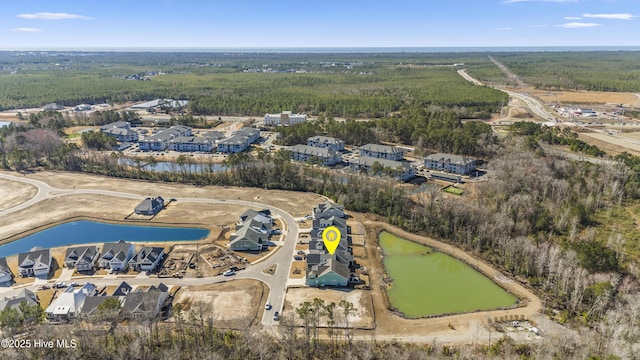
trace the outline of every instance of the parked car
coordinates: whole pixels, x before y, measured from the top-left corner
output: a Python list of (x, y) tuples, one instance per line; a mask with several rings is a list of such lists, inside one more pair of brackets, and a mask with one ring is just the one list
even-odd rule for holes
[(231, 270), (228, 270), (224, 272), (223, 275), (226, 276), (231, 276), (235, 275), (235, 271)]
[(280, 315), (278, 311), (277, 310), (274, 314), (273, 319), (275, 321), (279, 321), (280, 319)]
[(265, 304), (265, 310), (267, 310), (267, 311), (272, 309), (272, 305), (268, 302)]
[(301, 261), (299, 260), (303, 260), (303, 257), (299, 255), (295, 255), (294, 258), (294, 260)]

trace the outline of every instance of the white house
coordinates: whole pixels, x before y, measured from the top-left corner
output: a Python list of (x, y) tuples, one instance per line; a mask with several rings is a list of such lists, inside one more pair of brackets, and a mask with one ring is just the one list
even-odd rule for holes
[(75, 289), (74, 287), (70, 286), (54, 300), (51, 303), (46, 309), (45, 313), (48, 319), (52, 321), (59, 321), (68, 320), (75, 317), (79, 312), (83, 305), (87, 297), (94, 296), (97, 291), (95, 285), (86, 282), (80, 289)]
[(133, 244), (127, 243), (122, 240), (115, 243), (105, 243), (102, 248), (102, 253), (98, 260), (99, 267), (111, 269), (118, 271), (125, 269), (131, 259), (135, 254), (135, 247)]
[(156, 247), (144, 246), (138, 252), (135, 256), (133, 256), (129, 262), (129, 266), (136, 271), (153, 271), (159, 264), (162, 260), (165, 254), (164, 248), (160, 247)]
[(43, 249), (39, 247), (33, 247), (30, 252), (18, 254), (18, 272), (23, 277), (44, 277), (49, 275), (52, 259), (49, 249)]
[(74, 268), (78, 271), (88, 271), (92, 270), (99, 254), (99, 250), (97, 246), (81, 246), (75, 247), (68, 248), (65, 255), (64, 262), (65, 267), (70, 268)]

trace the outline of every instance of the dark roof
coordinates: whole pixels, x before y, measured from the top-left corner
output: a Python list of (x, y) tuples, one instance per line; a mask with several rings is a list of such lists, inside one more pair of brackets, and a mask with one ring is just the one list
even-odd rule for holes
[(21, 290), (16, 290), (6, 293), (0, 295), (0, 312), (6, 308), (13, 308), (19, 310), (19, 306), (21, 302), (25, 301), (28, 305), (32, 306), (38, 304), (37, 299), (35, 293), (27, 289), (19, 289)]
[(28, 264), (29, 261), (33, 262), (34, 264), (40, 262), (51, 265), (51, 258), (50, 249), (45, 249), (37, 248), (33, 248), (30, 252), (18, 254), (18, 267), (29, 268), (33, 266), (33, 264)]
[(72, 247), (67, 249), (64, 261), (78, 261), (82, 259), (90, 263), (95, 256), (98, 251), (98, 247), (94, 246), (79, 246), (77, 247)]
[(472, 164), (476, 160), (458, 155), (454, 155), (441, 153), (437, 153), (428, 156), (424, 159), (428, 160), (442, 162), (448, 162), (453, 164), (464, 165)]
[(136, 212), (152, 212), (154, 208), (155, 209), (164, 205), (164, 199), (160, 196), (153, 198), (147, 198), (142, 201), (135, 209)]
[(359, 165), (372, 166), (377, 162), (384, 168), (390, 168), (395, 170), (400, 167), (405, 171), (412, 169), (409, 163), (404, 161), (398, 161), (372, 157), (360, 156), (359, 158), (351, 160), (349, 164), (355, 164)]
[(89, 296), (85, 298), (85, 299), (79, 313), (86, 315), (94, 313), (100, 305), (108, 299), (113, 299), (120, 300), (120, 296)]
[(403, 149), (392, 146), (376, 144), (367, 144), (359, 148), (362, 150), (365, 150), (373, 152), (384, 153), (390, 153), (392, 154), (403, 153)]
[(311, 156), (314, 156), (322, 158), (335, 158), (337, 155), (336, 151), (332, 149), (316, 147), (304, 145), (294, 145), (288, 149), (294, 153), (300, 153)]
[(160, 247), (156, 247), (144, 246), (138, 252), (135, 256), (133, 256), (130, 262), (134, 262), (138, 264), (153, 264), (164, 252), (164, 248)]
[(0, 272), (7, 272), (11, 273), (11, 271), (7, 263), (6, 257), (2, 257), (1, 259), (0, 257)]
[(129, 284), (123, 281), (118, 287), (112, 294), (112, 296), (124, 296), (131, 292), (132, 288)]
[(316, 219), (327, 216), (333, 216), (337, 214), (338, 216), (343, 217), (345, 216), (344, 211), (344, 206), (328, 201), (320, 204), (312, 210), (314, 214), (314, 219)]
[(306, 141), (311, 141), (316, 143), (335, 144), (343, 143), (343, 140), (338, 139), (333, 137), (319, 136), (315, 136), (313, 137), (309, 137)]
[(119, 240), (118, 242), (114, 243), (104, 243), (103, 250), (101, 254), (101, 258), (106, 258), (107, 255), (111, 256), (109, 260), (114, 257), (120, 260), (125, 260), (129, 250), (132, 245), (133, 244), (127, 243), (123, 240)]

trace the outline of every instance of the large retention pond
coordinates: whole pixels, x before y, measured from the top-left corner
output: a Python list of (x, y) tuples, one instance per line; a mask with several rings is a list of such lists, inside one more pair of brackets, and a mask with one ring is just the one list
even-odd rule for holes
[(450, 314), (512, 307), (517, 302), (517, 298), (500, 287), (485, 276), (460, 260), (443, 253), (435, 252), (430, 248), (398, 237), (387, 232), (382, 232), (379, 236), (379, 242), (384, 252), (384, 265), (388, 275), (393, 279), (392, 287), (388, 291), (388, 296), (392, 306), (409, 318), (416, 318), (442, 314)]
[(92, 243), (114, 242), (121, 239), (126, 241), (135, 242), (193, 241), (202, 239), (208, 236), (210, 230), (199, 228), (157, 227), (153, 226), (121, 225), (111, 224), (89, 221), (75, 221), (55, 226), (14, 241), (0, 246), (0, 258), (28, 251), (35, 246), (46, 248)]

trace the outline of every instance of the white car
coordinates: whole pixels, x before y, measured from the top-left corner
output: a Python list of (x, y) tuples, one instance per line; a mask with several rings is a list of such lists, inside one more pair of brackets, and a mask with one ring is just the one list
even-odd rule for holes
[(265, 304), (265, 310), (267, 310), (267, 311), (272, 309), (272, 305), (268, 302)]
[(231, 270), (228, 270), (224, 272), (223, 275), (226, 276), (231, 276), (235, 275), (235, 271)]

